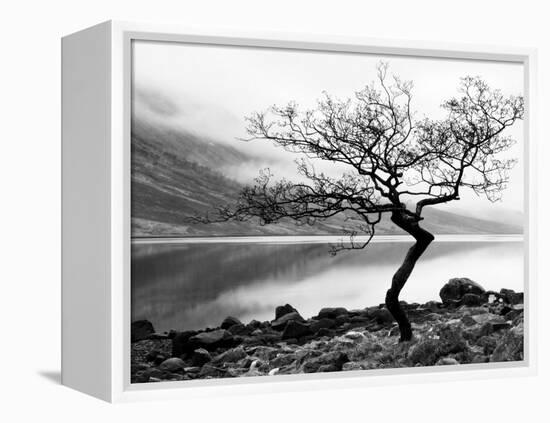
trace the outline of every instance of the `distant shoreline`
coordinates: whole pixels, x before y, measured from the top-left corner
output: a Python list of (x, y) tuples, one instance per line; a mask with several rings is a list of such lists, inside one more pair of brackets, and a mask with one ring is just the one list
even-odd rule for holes
[[(263, 243), (280, 244), (307, 243), (331, 243), (343, 241), (347, 242), (350, 237), (343, 235), (328, 235), (286, 236), (271, 236), (260, 235), (256, 236), (210, 236), (206, 237), (202, 236), (174, 237), (170, 236), (142, 237), (131, 237), (132, 244), (166, 244), (209, 243)], [(436, 242), (520, 242), (524, 241), (524, 234), (438, 234), (434, 236)], [(372, 237), (371, 243), (405, 242), (412, 242), (413, 238), (409, 235), (379, 235)], [(353, 238), (358, 243), (367, 241), (369, 236), (357, 236)]]

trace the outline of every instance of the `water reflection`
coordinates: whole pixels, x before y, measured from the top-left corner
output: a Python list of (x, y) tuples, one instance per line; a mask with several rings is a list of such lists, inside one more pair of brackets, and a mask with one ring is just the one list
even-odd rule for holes
[[(349, 308), (361, 308), (382, 302), (392, 276), (403, 258), (410, 244), (401, 242), (372, 243), (366, 250), (342, 252), (335, 257), (328, 254), (329, 245), (321, 243), (242, 243), (190, 244), (133, 244), (132, 252), (132, 320), (145, 319), (152, 321), (157, 330), (201, 328), (218, 325), (225, 316), (232, 315), (244, 321), (272, 319), (276, 305), (291, 303), (305, 316), (315, 315), (320, 308), (327, 306), (343, 306)], [(466, 276), (479, 282), (488, 289), (510, 288), (523, 291), (523, 250), (521, 242), (435, 242), (421, 259), (400, 297), (405, 300), (422, 302), (438, 298), (438, 292), (443, 283), (451, 277)]]

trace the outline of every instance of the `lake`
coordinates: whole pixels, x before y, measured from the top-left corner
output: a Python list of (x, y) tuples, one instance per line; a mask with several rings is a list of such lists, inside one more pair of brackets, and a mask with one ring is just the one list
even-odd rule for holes
[[(382, 303), (394, 272), (399, 266), (412, 242), (410, 237), (389, 236), (377, 238), (363, 250), (342, 251), (335, 256), (329, 255), (330, 243), (335, 241), (334, 237), (318, 237), (207, 238), (201, 239), (139, 239), (132, 242), (131, 287), (131, 306), (132, 320), (146, 319), (151, 321), (157, 331), (195, 329), (218, 326), (226, 316), (232, 315), (246, 322), (255, 319), (260, 321), (274, 319), (274, 307), (287, 303), (293, 306), (305, 317), (313, 316), (323, 307), (341, 306), (350, 309), (362, 308)], [(505, 288), (524, 291), (522, 236), (438, 236), (418, 262), (399, 299), (409, 302), (425, 302), (429, 300), (439, 300), (439, 290), (447, 280), (453, 277), (467, 277), (481, 284), (485, 289), (498, 290)]]

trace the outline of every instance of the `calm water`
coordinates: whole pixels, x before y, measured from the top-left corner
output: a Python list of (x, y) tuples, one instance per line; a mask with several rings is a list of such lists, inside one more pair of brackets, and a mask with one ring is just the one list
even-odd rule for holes
[[(225, 316), (232, 315), (244, 321), (273, 319), (275, 306), (290, 303), (305, 316), (315, 315), (323, 306), (342, 306), (352, 310), (382, 303), (392, 277), (410, 245), (409, 239), (380, 239), (363, 250), (341, 252), (335, 257), (328, 254), (329, 245), (325, 239), (287, 239), (279, 237), (266, 241), (228, 239), (223, 242), (212, 240), (134, 242), (132, 246), (132, 320), (149, 319), (158, 331), (173, 329), (194, 329), (219, 325)], [(523, 292), (523, 243), (520, 238), (501, 237), (451, 238), (438, 237), (418, 263), (402, 293), (400, 298), (409, 302), (423, 302), (438, 298), (439, 289), (449, 278), (465, 276), (477, 281), (487, 289), (511, 288)]]

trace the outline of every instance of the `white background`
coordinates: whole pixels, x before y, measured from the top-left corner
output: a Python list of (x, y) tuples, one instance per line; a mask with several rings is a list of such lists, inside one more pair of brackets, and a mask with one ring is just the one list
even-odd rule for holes
[[(457, 422), (470, 421), (544, 421), (549, 415), (547, 400), (550, 391), (548, 311), (548, 273), (545, 266), (549, 249), (541, 242), (549, 232), (545, 215), (548, 208), (545, 160), (550, 155), (543, 125), (550, 114), (548, 76), (550, 71), (549, 14), (542, 1), (379, 1), (230, 1), (164, 0), (27, 1), (2, 3), (0, 85), (1, 128), (0, 137), (0, 174), (1, 187), (0, 220), (2, 224), (0, 279), (3, 287), (0, 306), (2, 329), (0, 354), (1, 394), (0, 419), (7, 422), (29, 421), (94, 422), (128, 421), (135, 422), (200, 420), (204, 422), (357, 421)], [(539, 327), (539, 374), (535, 377), (366, 388), (360, 389), (201, 399), (186, 403), (176, 402), (129, 404), (112, 406), (59, 385), (60, 353), (60, 36), (109, 19), (178, 23), (192, 26), (271, 30), (409, 39), (466, 42), (537, 47), (539, 51), (539, 127), (540, 209)]]

